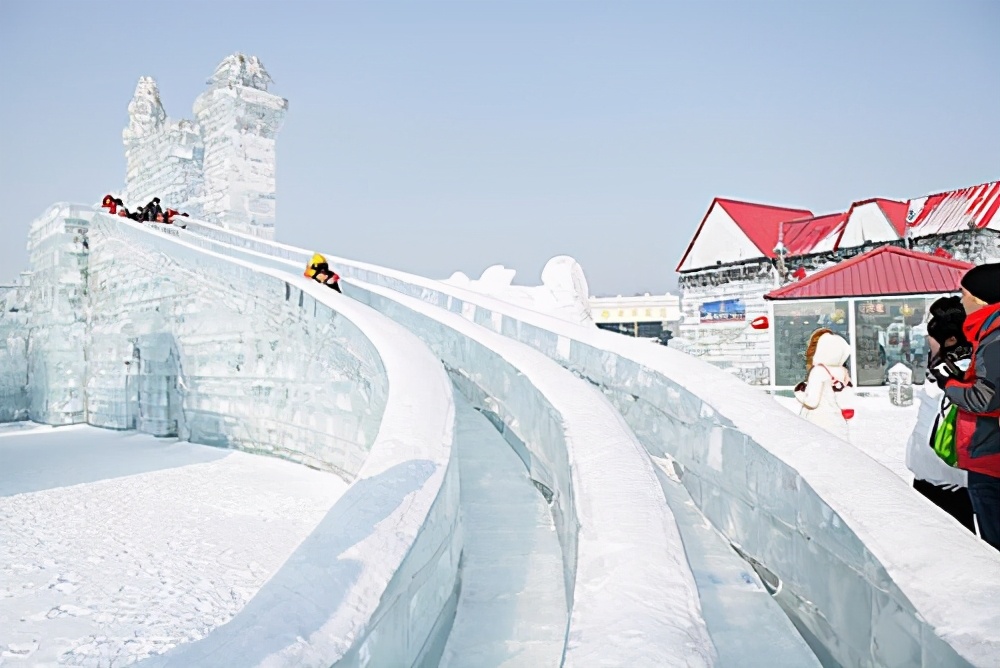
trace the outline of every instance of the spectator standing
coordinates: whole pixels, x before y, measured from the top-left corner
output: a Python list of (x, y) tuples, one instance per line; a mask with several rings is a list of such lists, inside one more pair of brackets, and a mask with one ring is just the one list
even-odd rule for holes
[[(967, 472), (955, 467), (954, 438), (954, 421), (956, 409), (935, 382), (925, 382), (918, 391), (919, 407), (917, 421), (906, 447), (906, 465), (914, 474), (913, 488), (951, 516), (975, 534), (974, 513), (967, 489)], [(932, 317), (927, 325), (927, 342), (930, 347), (927, 369), (934, 368), (946, 358), (960, 364), (968, 364), (972, 352), (963, 330), (965, 315), (960, 298), (952, 296), (939, 299), (932, 304), (929, 310)]]
[(1000, 390), (1000, 271), (1000, 264), (985, 264), (971, 269), (962, 278), (962, 303), (967, 314), (963, 330), (972, 347), (972, 359), (968, 370), (963, 373), (944, 362), (934, 368), (934, 372), (948, 399), (958, 407), (956, 422), (956, 447), (959, 467), (968, 471), (968, 489), (982, 538), (1000, 551)]

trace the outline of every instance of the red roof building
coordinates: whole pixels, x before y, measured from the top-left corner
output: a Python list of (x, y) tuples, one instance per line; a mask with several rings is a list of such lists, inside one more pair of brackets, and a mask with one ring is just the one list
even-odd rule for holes
[(851, 375), (858, 386), (877, 386), (885, 384), (888, 371), (900, 364), (909, 369), (916, 383), (922, 382), (927, 358), (926, 313), (935, 299), (959, 291), (961, 278), (973, 264), (887, 245), (844, 261), (766, 294), (774, 329), (771, 374), (775, 386), (790, 386), (802, 379), (805, 373), (803, 353), (811, 335), (818, 328), (827, 328), (844, 337), (852, 346)]
[(848, 221), (848, 213), (838, 213), (782, 223), (782, 243), (789, 257), (805, 255), (814, 253), (835, 251), (839, 246), (839, 242)]
[(958, 292), (961, 278), (973, 264), (887, 245), (855, 257), (818, 272), (798, 282), (781, 287), (765, 295), (767, 300), (813, 299), (907, 295), (923, 295)]
[(909, 227), (909, 236), (913, 238), (978, 229), (991, 229), (1000, 231), (1000, 218), (997, 214), (1000, 209), (1000, 181), (992, 182), (910, 200), (906, 221)]
[(781, 224), (788, 221), (811, 218), (814, 214), (807, 210), (773, 206), (716, 198), (702, 220), (677, 267), (677, 272), (685, 272), (760, 258), (774, 258)]

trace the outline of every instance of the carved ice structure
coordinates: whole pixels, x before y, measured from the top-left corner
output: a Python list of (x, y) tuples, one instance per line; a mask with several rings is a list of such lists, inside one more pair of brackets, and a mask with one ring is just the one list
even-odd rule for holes
[[(130, 429), (281, 457), (335, 473), (353, 485), (284, 567), (231, 622), (199, 642), (185, 644), (149, 665), (205, 665), (220, 652), (240, 665), (308, 665), (367, 657), (377, 665), (414, 665), (443, 646), (456, 596), (460, 545), (458, 470), (451, 457), (455, 415), (450, 382), (440, 364), (411, 333), (351, 300), (336, 301), (335, 293), (300, 276), (271, 271), (194, 248), (177, 239), (178, 230), (165, 226), (142, 225), (77, 206), (56, 205), (33, 225), (31, 249), (36, 272), (31, 287), (31, 385), (26, 388), (9, 367), (0, 368), (0, 387), (20, 388), (30, 395), (34, 419), (55, 424), (83, 422), (107, 428)], [(266, 629), (257, 627), (262, 614), (270, 615)]]
[(30, 288), (30, 273), (24, 272), (16, 282), (0, 285), (0, 422), (12, 422), (27, 419), (29, 402), (27, 387), (28, 363), (28, 296), (27, 292)]
[(29, 398), (29, 416), (33, 421), (56, 425), (86, 422), (86, 403), (85, 399), (86, 369), (85, 343), (86, 339), (85, 305), (87, 300), (87, 266), (89, 226), (94, 214), (90, 207), (61, 203), (52, 206), (30, 226), (28, 246), (32, 269), (31, 285), (28, 291), (30, 316), (29, 327), (27, 390)]
[(159, 197), (163, 206), (188, 212), (192, 215), (201, 215), (204, 196), (204, 179), (202, 173), (204, 146), (199, 127), (188, 120), (172, 120), (168, 118), (161, 101), (156, 82), (150, 77), (141, 77), (128, 107), (129, 123), (122, 134), (126, 158), (126, 187), (123, 199), (131, 209), (142, 206), (154, 197)]
[(129, 106), (129, 123), (122, 136), (127, 158), (125, 201), (130, 208), (140, 207), (154, 197), (159, 197), (164, 208), (173, 208), (245, 233), (270, 239), (274, 238), (276, 203), (276, 136), (283, 122), (288, 101), (267, 91), (272, 79), (257, 57), (236, 53), (223, 60), (208, 81), (209, 87), (194, 103), (195, 120), (169, 120), (161, 101), (156, 83), (151, 77), (141, 77)]
[(233, 229), (269, 239), (274, 239), (275, 211), (275, 140), (287, 110), (288, 101), (268, 92), (268, 85), (273, 81), (257, 57), (237, 53), (224, 59), (209, 81), (210, 88), (196, 99), (194, 110), (204, 141), (204, 185), (206, 196), (202, 209), (206, 218)]
[[(391, 290), (461, 316), (536, 349), (602, 389), (616, 406), (652, 457), (665, 458), (672, 476), (680, 481), (693, 503), (738, 552), (779, 588), (778, 600), (828, 665), (993, 666), (1000, 649), (999, 581), (981, 575), (1000, 572), (1000, 555), (925, 502), (896, 476), (853, 447), (801, 421), (768, 398), (724, 372), (681, 353), (587, 327), (580, 327), (466, 290), (402, 272), (327, 255), (347, 281), (347, 295), (353, 279)], [(272, 244), (195, 223), (193, 227), (213, 238), (262, 253), (304, 262), (309, 251), (279, 244)], [(744, 644), (729, 631), (720, 636), (730, 643)], [(746, 665), (769, 665), (766, 653)], [(710, 630), (720, 621), (734, 621), (705, 619)]]
[(547, 262), (541, 274), (542, 286), (516, 286), (511, 284), (517, 271), (496, 264), (487, 268), (478, 280), (469, 279), (463, 272), (455, 272), (445, 283), (497, 298), (530, 310), (551, 315), (576, 324), (593, 324), (588, 299), (589, 287), (581, 265), (571, 256), (555, 256)]

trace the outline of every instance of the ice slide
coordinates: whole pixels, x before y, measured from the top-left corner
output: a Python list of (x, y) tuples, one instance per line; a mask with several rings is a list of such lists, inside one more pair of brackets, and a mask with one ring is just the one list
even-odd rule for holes
[[(481, 357), (492, 368), (488, 378), (478, 378), (470, 395), (493, 417), (503, 413), (509, 422), (521, 420), (531, 437), (520, 442), (522, 456), (532, 463), (532, 475), (551, 496), (558, 530), (553, 533), (544, 495), (533, 488), (521, 459), (511, 460), (509, 445), (495, 461), (505, 460), (505, 485), (522, 488), (517, 497), (526, 517), (507, 518), (505, 527), (491, 526), (505, 515), (482, 507), (486, 494), (463, 507), (463, 517), (470, 517), (471, 548), (463, 558), (463, 594), (444, 656), (446, 665), (479, 665), (485, 649), (512, 662), (537, 657), (546, 664), (589, 662), (609, 657), (634, 660), (635, 665), (666, 660), (686, 665), (709, 665), (713, 647), (698, 613), (697, 597), (680, 541), (653, 474), (631, 432), (604, 397), (535, 351), (491, 333), (493, 346), (462, 344), (460, 331), (438, 325), (437, 335), (454, 340), (448, 345), (469, 355), (451, 358), (454, 380), (461, 385), (473, 376), (456, 371)], [(195, 237), (172, 228), (144, 227), (98, 215), (91, 226), (91, 272), (100, 285), (144, 282), (130, 274), (137, 268), (120, 259), (126, 247), (140, 266), (153, 267), (148, 278), (178, 276), (206, 264), (218, 265), (226, 249), (216, 243), (196, 249)], [(261, 610), (285, 610), (265, 587), (238, 617), (203, 640), (179, 648), (152, 664), (188, 665), (213, 656), (233, 654), (237, 636), (245, 634), (247, 617), (261, 633), (273, 627)], [(459, 432), (482, 447), (497, 447), (498, 431), (481, 416), (464, 410)], [(279, 277), (282, 271), (232, 256), (228, 260), (240, 267), (222, 284), (256, 283), (244, 269)], [(301, 657), (275, 645), (262, 654), (256, 644), (239, 655), (251, 663), (265, 656)], [(431, 599), (414, 615), (432, 619), (446, 612), (446, 601)], [(513, 380), (521, 389), (509, 406), (497, 405), (491, 395), (505, 395)], [(479, 337), (481, 329), (459, 317), (454, 325)], [(344, 656), (348, 666), (364, 655), (374, 662), (377, 654), (370, 650)], [(158, 257), (135, 257), (137, 248), (153, 245)], [(305, 290), (319, 290), (328, 299), (340, 296), (306, 280)], [(282, 279), (294, 286), (300, 266), (295, 264)], [(489, 560), (498, 558), (497, 547), (507, 550), (511, 558), (504, 563)], [(624, 448), (632, 460), (615, 464), (615, 455)], [(505, 611), (498, 604), (506, 597), (515, 600)], [(506, 503), (506, 495), (494, 493), (496, 503)], [(572, 470), (566, 459), (571, 455), (579, 460)], [(314, 641), (297, 651), (316, 651)], [(106, 276), (110, 264), (121, 276)], [(188, 296), (174, 295), (175, 302), (186, 303)], [(618, 625), (608, 626), (608, 610)]]
[[(506, 472), (529, 486), (527, 471), (538, 488), (522, 499), (527, 514), (490, 535), (511, 508), (484, 509), (488, 496), (472, 497), (478, 507), (462, 506), (472, 542), (463, 557), (462, 584), (455, 624), (444, 655), (446, 665), (482, 665), (478, 657), (503, 655), (514, 665), (533, 656), (550, 658), (543, 665), (576, 664), (587, 665), (604, 659), (635, 664), (709, 665), (714, 660), (712, 644), (698, 610), (697, 593), (676, 527), (651, 467), (640, 446), (611, 404), (597, 391), (533, 349), (477, 326), (462, 317), (370, 285), (368, 301), (412, 327), (444, 362), (465, 397), (484, 414), (489, 415), (521, 457), (517, 462), (503, 456), (514, 468)], [(179, 231), (184, 240), (218, 253), (240, 254), (245, 261), (299, 272), (300, 263), (261, 255)], [(539, 498), (549, 500), (556, 537), (539, 532)], [(497, 430), (485, 431), (480, 416), (477, 440), (496, 443)], [(512, 562), (490, 564), (498, 548), (510, 551)], [(536, 588), (526, 587), (520, 575), (528, 575)], [(504, 611), (500, 605), (506, 598), (515, 600)], [(496, 503), (506, 504), (505, 496), (494, 493)]]
[(144, 431), (174, 424), (183, 438), (282, 457), (336, 473), (351, 486), (294, 554), (233, 619), (204, 638), (147, 661), (151, 665), (323, 665), (374, 661), (376, 665), (412, 665), (439, 649), (451, 621), (461, 543), (458, 513), (459, 473), (454, 454), (455, 410), (451, 383), (440, 364), (414, 336), (397, 324), (308, 280), (206, 251), (138, 224), (97, 215), (90, 229), (89, 283), (94, 289), (88, 346), (92, 420), (109, 427), (119, 418), (121, 360), (137, 348), (144, 359), (141, 396)]
[[(679, 529), (684, 535), (683, 547), (675, 534), (669, 550), (656, 546), (653, 532), (642, 530), (637, 548), (654, 557), (653, 571), (669, 564), (686, 571), (688, 559), (695, 562), (695, 578), (709, 631), (721, 666), (748, 660), (788, 666), (815, 665), (815, 658), (772, 600), (747, 563), (741, 560), (715, 532), (704, 532), (704, 519), (679, 503), (686, 520)], [(508, 358), (521, 355), (517, 378), (533, 378), (539, 368), (549, 369), (569, 411), (594, 416), (604, 414), (608, 423), (621, 423), (620, 415), (607, 412), (607, 401), (588, 409), (588, 396), (596, 393), (592, 385), (576, 378), (539, 353), (472, 322), (466, 316), (375, 286), (355, 280), (343, 287), (349, 295), (373, 305), (423, 337), (451, 370), (464, 394), (492, 414), (499, 427), (519, 451), (543, 444), (552, 436), (527, 432), (525, 417), (533, 408), (504, 405), (521, 396), (509, 382), (489, 384), (483, 376), (497, 374), (480, 355), (461, 352), (472, 342), (480, 342)], [(617, 481), (593, 475), (569, 488), (569, 495), (587, 494), (586, 505), (626, 504), (629, 508), (616, 522), (633, 525), (638, 508), (674, 525), (665, 501), (664, 483), (659, 483), (647, 455), (626, 427), (625, 437), (630, 447), (616, 452), (613, 439), (595, 431), (592, 418), (585, 426), (580, 442), (596, 445), (607, 459), (598, 469), (623, 468)], [(582, 645), (577, 650), (580, 657), (627, 657), (626, 649), (611, 642), (616, 623), (624, 636), (639, 627), (637, 621), (649, 616), (670, 619), (677, 611), (638, 609), (633, 615), (623, 604), (630, 598), (651, 598), (656, 605), (655, 578), (631, 566), (631, 578), (619, 584), (603, 573), (615, 562), (603, 556), (589, 577), (600, 582), (598, 593), (616, 595), (595, 605), (596, 612), (586, 610), (587, 600), (571, 600), (574, 613), (584, 619), (593, 619), (590, 630), (578, 621), (579, 636), (599, 639), (598, 648), (588, 655)], [(190, 232), (201, 232), (203, 246), (219, 249), (209, 237), (215, 236), (256, 246), (258, 250), (244, 250), (246, 260), (297, 269), (311, 253), (247, 238), (229, 237), (223, 231), (196, 223), (189, 225)], [(552, 489), (551, 474), (531, 461), (529, 452), (525, 457), (534, 479)], [(611, 540), (601, 537), (589, 546), (578, 547), (581, 562), (592, 553), (600, 553)], [(456, 629), (475, 626), (465, 620), (461, 598)], [(576, 590), (589, 591), (585, 574), (576, 573)], [(661, 648), (641, 641), (652, 653), (645, 658), (666, 656)], [(598, 524), (588, 521), (581, 530), (581, 536), (589, 533)], [(572, 625), (567, 659), (574, 659)], [(578, 456), (576, 469), (586, 473), (585, 461)], [(567, 512), (556, 500), (556, 515)], [(649, 485), (641, 496), (640, 479)], [(546, 390), (545, 396), (559, 396), (555, 390)], [(619, 549), (628, 543), (617, 537)], [(259, 251), (269, 249), (276, 254), (269, 256)], [(675, 490), (674, 497), (686, 494)]]
[[(370, 289), (354, 289), (364, 283), (423, 302), (532, 347), (602, 390), (614, 403), (653, 459), (659, 461), (668, 498), (683, 490), (729, 544), (779, 589), (779, 598), (802, 633), (826, 662), (848, 665), (992, 665), (1000, 651), (1000, 610), (994, 605), (1000, 592), (1000, 579), (984, 575), (1000, 573), (1000, 560), (994, 551), (955, 526), (911, 491), (896, 477), (853, 448), (802, 422), (727, 374), (677, 352), (565, 322), (442, 283), (375, 266), (330, 257), (348, 280), (347, 294), (367, 299)], [(235, 234), (196, 222), (192, 231), (239, 247), (302, 263), (302, 250)], [(704, 589), (700, 589), (708, 628), (712, 627)], [(728, 635), (715, 632), (712, 637), (717, 647)], [(684, 544), (691, 554), (695, 540)]]

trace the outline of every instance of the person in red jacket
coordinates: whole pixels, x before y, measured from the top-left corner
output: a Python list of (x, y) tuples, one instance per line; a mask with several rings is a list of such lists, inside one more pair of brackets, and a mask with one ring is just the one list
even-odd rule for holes
[(968, 489), (982, 537), (988, 543), (1000, 551), (1000, 264), (986, 264), (970, 269), (962, 278), (962, 302), (967, 315), (963, 328), (973, 350), (970, 366), (963, 374), (945, 363), (935, 371), (948, 399), (958, 408), (956, 422), (956, 443), (958, 467), (968, 471)]

